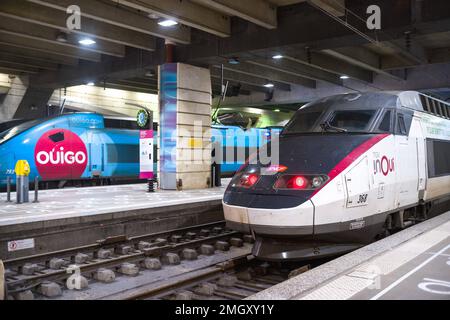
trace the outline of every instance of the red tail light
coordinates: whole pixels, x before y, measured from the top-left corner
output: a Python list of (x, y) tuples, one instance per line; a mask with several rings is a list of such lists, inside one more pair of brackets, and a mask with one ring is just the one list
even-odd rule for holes
[(291, 179), (290, 183), (288, 183), (288, 185), (292, 184), (292, 187), (295, 189), (305, 189), (308, 185), (308, 181), (305, 177), (301, 176), (296, 176), (292, 178)]
[(239, 176), (237, 182), (236, 181), (236, 186), (239, 187), (249, 188), (256, 184), (258, 181), (260, 177), (258, 174), (254, 174), (244, 173)]
[(329, 180), (328, 176), (324, 175), (292, 175), (286, 174), (288, 175), (283, 175), (278, 178), (274, 186), (275, 189), (284, 189), (305, 190), (315, 190), (320, 188)]
[(255, 174), (250, 174), (247, 179), (248, 185), (251, 186), (253, 185), (258, 181), (259, 177)]

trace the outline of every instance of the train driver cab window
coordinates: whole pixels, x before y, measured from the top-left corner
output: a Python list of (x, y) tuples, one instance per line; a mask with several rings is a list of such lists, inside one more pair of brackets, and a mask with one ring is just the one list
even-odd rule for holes
[(385, 112), (383, 117), (378, 127), (378, 131), (385, 132), (390, 132), (391, 130), (391, 111), (389, 110)]
[(315, 127), (317, 121), (322, 114), (322, 112), (298, 112), (290, 122), (286, 126), (282, 134), (299, 133), (303, 133), (312, 132)]
[(329, 125), (334, 128), (339, 128), (343, 129), (347, 131), (366, 131), (372, 119), (376, 113), (376, 110), (339, 110), (334, 113), (329, 121)]
[(396, 132), (397, 134), (406, 135), (406, 126), (403, 114), (398, 114), (397, 119), (397, 127)]

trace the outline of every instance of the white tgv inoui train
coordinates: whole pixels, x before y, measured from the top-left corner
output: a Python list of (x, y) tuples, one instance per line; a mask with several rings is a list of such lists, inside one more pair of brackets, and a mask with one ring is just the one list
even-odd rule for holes
[(303, 259), (341, 254), (355, 249), (394, 230), (431, 217), (450, 209), (450, 104), (414, 91), (338, 95), (321, 99), (308, 104), (300, 108), (284, 129), (279, 138), (279, 163), (266, 165), (261, 163), (245, 165), (234, 177), (225, 192), (223, 203), (225, 218), (230, 228), (253, 234), (256, 240), (253, 253), (257, 257), (268, 260)]

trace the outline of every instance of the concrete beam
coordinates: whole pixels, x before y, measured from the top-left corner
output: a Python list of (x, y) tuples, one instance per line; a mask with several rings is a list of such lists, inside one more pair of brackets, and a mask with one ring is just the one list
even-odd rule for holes
[[(266, 30), (258, 26), (240, 21), (233, 21), (233, 29), (241, 30), (228, 39), (216, 39), (212, 36), (205, 35), (200, 44), (193, 44), (184, 48), (178, 48), (178, 56), (180, 61), (198, 61), (202, 58), (206, 58), (214, 56), (239, 56), (245, 52), (258, 50), (275, 49), (281, 50), (294, 46), (301, 48), (309, 47), (314, 50), (334, 49), (344, 47), (365, 45), (369, 43), (369, 41), (305, 3), (301, 3), (288, 8), (278, 7), (278, 14), (279, 24), (277, 29), (271, 30)], [(402, 37), (405, 31), (416, 29), (417, 33), (422, 35), (439, 32), (448, 31), (448, 26), (450, 22), (450, 2), (441, 3), (434, 6), (424, 1), (424, 5), (429, 5), (426, 10), (427, 16), (421, 23), (411, 23), (410, 1), (403, 1), (392, 7), (392, 0), (380, 0), (376, 3), (380, 5), (383, 15), (383, 33), (378, 34), (380, 41), (390, 41), (392, 37), (397, 38)], [(358, 10), (357, 4), (352, 1), (346, 4), (349, 10)]]
[(229, 37), (231, 32), (230, 18), (227, 16), (210, 9), (189, 1), (169, 0), (159, 1), (161, 0), (111, 0), (114, 2), (145, 12), (154, 13), (161, 17), (168, 19), (172, 19), (180, 23), (215, 35), (221, 37)]
[[(271, 81), (270, 79), (264, 79), (233, 71), (226, 69), (223, 74), (225, 80), (235, 81), (234, 82), (246, 84), (262, 87), (269, 82), (271, 82), (274, 84), (275, 88), (284, 91), (290, 91), (291, 89), (289, 84), (279, 82), (275, 81)], [(221, 77), (221, 73), (220, 66), (215, 65), (210, 68), (211, 72), (211, 76), (220, 79)]]
[(2, 0), (0, 3), (0, 17), (5, 17), (53, 28), (70, 33), (78, 34), (115, 43), (152, 51), (155, 49), (155, 39), (150, 35), (108, 24), (83, 17), (81, 30), (69, 30), (66, 25), (67, 14), (62, 11), (23, 1), (11, 0)]
[[(243, 90), (251, 92), (255, 92), (268, 93), (269, 89), (264, 87), (256, 86), (248, 84), (241, 84), (241, 90)], [(216, 89), (220, 94), (221, 90), (221, 84), (219, 79), (215, 77), (212, 77), (212, 82), (213, 88), (217, 88)], [(230, 90), (230, 86), (239, 84), (239, 82), (229, 80), (229, 85), (228, 90)], [(227, 96), (229, 96), (228, 93)]]
[(339, 85), (343, 84), (339, 76), (335, 74), (315, 68), (310, 66), (295, 62), (284, 59), (276, 60), (272, 59), (256, 58), (252, 58), (252, 60), (246, 61), (250, 64), (269, 69), (275, 71), (287, 74), (298, 76), (312, 80), (317, 81), (323, 81)]
[(29, 119), (34, 119), (43, 117), (47, 116), (46, 106), (51, 97), (53, 93), (53, 89), (37, 88), (32, 87), (28, 87), (14, 115), (14, 118)]
[(51, 44), (64, 47), (79, 49), (84, 51), (120, 57), (123, 57), (125, 49), (123, 45), (104, 41), (104, 40), (95, 39), (96, 43), (90, 46), (83, 46), (78, 43), (82, 36), (74, 34), (67, 34), (67, 42), (60, 42), (56, 40), (58, 30), (43, 26), (36, 25), (32, 23), (22, 21), (18, 24), (17, 20), (7, 17), (2, 17), (0, 20), (0, 33), (13, 36), (19, 39), (22, 39), (25, 44), (29, 39), (43, 42), (45, 44)]
[[(422, 46), (415, 41), (411, 40), (409, 45), (407, 48), (404, 38), (400, 40), (396, 40), (388, 42), (384, 42), (379, 45), (383, 47), (389, 48), (397, 52), (400, 56), (399, 58), (407, 63), (410, 62), (417, 64), (415, 65), (427, 64), (429, 61), (426, 51)], [(383, 67), (383, 69), (389, 69), (391, 68)]]
[(154, 94), (158, 94), (158, 88), (156, 87), (138, 87), (134, 85), (125, 84), (115, 81), (114, 82), (106, 81), (105, 83), (105, 87), (107, 88), (123, 90), (128, 91), (138, 92)]
[[(153, 36), (170, 40), (177, 43), (184, 44), (190, 43), (190, 28), (180, 25), (169, 28), (165, 28), (158, 25), (156, 21), (145, 16), (128, 10), (125, 10), (112, 3), (110, 4), (96, 0), (77, 0), (76, 3), (81, 9), (81, 15), (83, 17), (113, 25)], [(68, 6), (75, 4), (73, 0), (27, 0), (30, 2), (65, 12)], [(83, 29), (83, 21), (82, 23), (82, 31)]]
[(248, 0), (244, 1), (228, 0), (191, 0), (191, 1), (218, 11), (230, 16), (236, 16), (260, 26), (269, 29), (273, 29), (277, 27), (277, 11), (275, 6), (264, 0)]
[(450, 48), (437, 48), (439, 49), (434, 49), (430, 50), (430, 55), (429, 53), (430, 59), (430, 63), (442, 63), (449, 62), (450, 60)]
[(363, 47), (345, 47), (331, 50), (331, 49), (321, 51), (328, 55), (336, 58), (340, 60), (348, 63), (374, 72), (378, 74), (384, 75), (396, 79), (400, 79), (394, 75), (382, 69), (382, 57), (371, 51)]
[[(360, 67), (343, 61), (331, 56), (325, 54), (321, 52), (302, 50), (300, 51), (294, 50), (283, 53), (283, 60), (291, 61), (315, 68), (326, 72), (335, 74), (339, 76), (346, 75), (350, 77), (364, 82), (371, 83), (373, 80), (373, 76), (372, 72)], [(271, 53), (269, 56), (273, 56)]]
[(26, 74), (35, 74), (39, 72), (39, 71), (40, 70), (27, 67), (19, 66), (6, 63), (0, 63), (0, 73), (17, 75)]
[(46, 61), (38, 60), (31, 58), (18, 57), (4, 52), (0, 50), (0, 64), (3, 62), (7, 62), (13, 64), (19, 65), (24, 67), (28, 67), (47, 70), (57, 70), (57, 64)]
[[(53, 88), (58, 88), (84, 84), (89, 81), (99, 81), (115, 79), (126, 79), (136, 77), (144, 76), (146, 70), (149, 69), (155, 70), (156, 66), (164, 62), (163, 49), (161, 48), (153, 52), (143, 51), (139, 49), (127, 47), (125, 57), (121, 59), (109, 56), (105, 56), (101, 63), (95, 63), (88, 61), (81, 61), (77, 67), (64, 66), (55, 72), (44, 72), (30, 78), (30, 83), (35, 86), (39, 86)], [(159, 47), (164, 44), (158, 44)]]
[(243, 62), (238, 65), (230, 65), (228, 64), (223, 67), (227, 70), (237, 72), (251, 76), (261, 78), (267, 80), (274, 81), (287, 84), (294, 84), (311, 88), (315, 88), (316, 82), (312, 80), (303, 77), (297, 74), (288, 72), (282, 72), (278, 70), (262, 65), (252, 64)]
[(27, 48), (26, 49), (5, 44), (2, 44), (1, 51), (6, 54), (16, 57), (28, 59), (30, 58), (34, 60), (42, 62), (46, 62), (64, 65), (68, 65), (75, 66), (78, 64), (78, 59), (74, 58), (47, 52), (38, 51)]
[(334, 16), (340, 17), (345, 15), (345, 0), (307, 0), (307, 2), (314, 6), (331, 14)]
[[(216, 83), (212, 83), (212, 92), (213, 96), (217, 96), (221, 95), (221, 88), (220, 84)], [(251, 91), (247, 88), (243, 89), (244, 88), (244, 84), (239, 91), (239, 96), (247, 96), (251, 95)], [(228, 91), (226, 95), (227, 97), (231, 97), (232, 96), (230, 92)]]
[(30, 49), (35, 51), (44, 52), (52, 54), (56, 54), (62, 56), (98, 62), (101, 60), (101, 55), (97, 53), (91, 52), (76, 48), (72, 48), (65, 46), (47, 43), (41, 41), (28, 38), (25, 38), (11, 34), (0, 32), (0, 46), (7, 45), (11, 47), (15, 47), (25, 49)]

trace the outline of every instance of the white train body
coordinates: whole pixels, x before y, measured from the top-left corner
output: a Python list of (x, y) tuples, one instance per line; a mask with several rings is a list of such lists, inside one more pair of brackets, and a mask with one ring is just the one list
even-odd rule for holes
[[(268, 260), (291, 259), (304, 259), (338, 254), (353, 250), (396, 228), (402, 228), (448, 209), (450, 193), (450, 105), (417, 92), (408, 92), (334, 96), (314, 102), (300, 109), (288, 125), (280, 138), (280, 156), (279, 171), (269, 176), (263, 173), (265, 165), (249, 165), (234, 177), (225, 194), (223, 203), (225, 218), (232, 229), (253, 233), (256, 239), (254, 255)], [(300, 117), (307, 118), (315, 112), (322, 114), (318, 117), (321, 131), (316, 123), (310, 127), (310, 132), (297, 133), (291, 128), (302, 127)], [(352, 132), (347, 128), (357, 124), (365, 124), (360, 119), (365, 119), (372, 116), (363, 131)], [(311, 150), (305, 154), (291, 149), (304, 147)], [(317, 188), (312, 185), (318, 179), (323, 182)], [(345, 120), (346, 115), (357, 119), (352, 122)], [(251, 175), (256, 182), (252, 184), (246, 180)], [(380, 99), (380, 106), (372, 105)]]

